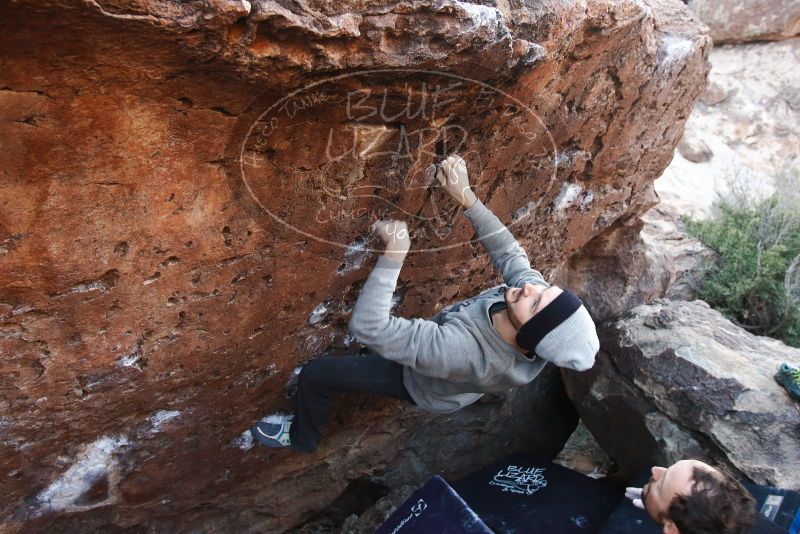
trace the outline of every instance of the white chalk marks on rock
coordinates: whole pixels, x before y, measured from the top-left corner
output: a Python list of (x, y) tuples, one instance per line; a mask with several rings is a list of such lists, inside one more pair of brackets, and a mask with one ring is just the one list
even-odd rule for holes
[(120, 478), (120, 465), (117, 457), (120, 450), (129, 444), (128, 439), (123, 436), (103, 436), (83, 448), (72, 465), (46, 488), (36, 496), (37, 509), (35, 515), (41, 515), (48, 512), (79, 512), (115, 503), (118, 499), (116, 488)]
[(312, 311), (309, 317), (308, 321), (310, 325), (315, 325), (323, 321), (331, 312), (333, 308), (333, 299), (328, 299), (323, 302), (318, 304)]
[(249, 450), (254, 446), (254, 441), (251, 433), (249, 429), (238, 436), (231, 442), (231, 446), (239, 449), (245, 451)]
[(64, 291), (54, 294), (49, 294), (49, 298), (56, 298), (63, 297), (70, 294), (77, 293), (87, 293), (95, 291), (99, 291), (103, 293), (107, 292), (113, 289), (119, 280), (120, 274), (118, 270), (113, 269), (104, 273), (97, 278), (81, 281), (73, 285)]
[(127, 367), (136, 369), (141, 372), (147, 365), (147, 360), (144, 358), (142, 349), (143, 341), (141, 338), (137, 343), (136, 347), (130, 352), (117, 360), (117, 365), (121, 367)]
[(149, 418), (152, 433), (157, 433), (162, 432), (167, 425), (169, 421), (181, 416), (181, 412), (172, 410), (159, 410)]
[(360, 269), (371, 255), (371, 250), (369, 246), (370, 236), (364, 236), (351, 243), (345, 248), (344, 261), (337, 270), (337, 275), (344, 275), (353, 271)]
[(565, 183), (554, 202), (554, 206), (555, 210), (560, 211), (574, 204), (582, 192), (582, 188), (579, 184)]

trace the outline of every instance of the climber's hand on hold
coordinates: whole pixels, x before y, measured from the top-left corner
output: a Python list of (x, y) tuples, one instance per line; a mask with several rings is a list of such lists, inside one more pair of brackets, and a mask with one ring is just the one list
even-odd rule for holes
[(465, 208), (470, 208), (476, 202), (477, 198), (470, 187), (466, 163), (459, 155), (452, 155), (445, 159), (439, 166), (436, 173), (436, 178), (439, 184), (458, 202)]
[(385, 246), (385, 255), (395, 261), (402, 262), (410, 248), (411, 241), (407, 225), (404, 221), (394, 220), (379, 220), (372, 223), (371, 230), (377, 234)]
[(626, 490), (625, 496), (632, 501), (632, 504), (636, 507), (643, 510), (645, 509), (642, 498), (642, 488), (631, 487), (627, 487)]

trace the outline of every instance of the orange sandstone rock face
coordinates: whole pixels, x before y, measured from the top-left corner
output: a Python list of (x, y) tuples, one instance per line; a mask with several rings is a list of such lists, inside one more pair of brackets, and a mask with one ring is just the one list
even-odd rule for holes
[[(6, 531), (44, 529), (57, 522), (65, 530), (109, 529), (148, 524), (170, 531), (181, 525), (223, 530), (257, 523), (262, 531), (281, 531), (339, 495), (349, 480), (406, 465), (401, 484), (426, 476), (425, 469), (455, 472), (516, 447), (557, 448), (558, 436), (570, 434), (518, 399), (547, 400), (568, 419), (572, 416), (554, 372), (516, 400), (436, 419), (393, 403), (343, 399), (340, 424), (329, 430), (324, 449), (312, 457), (248, 450), (240, 434), (266, 412), (289, 409), (285, 386), (298, 364), (325, 350), (356, 347), (345, 330), (351, 307), (376, 255), (366, 228), (379, 215), (407, 219), (415, 241), (398, 285), (396, 314), (424, 317), (499, 281), (457, 206), (426, 182), (425, 167), (453, 150), (464, 155), (479, 197), (513, 230), (538, 268), (547, 274), (613, 222), (636, 215), (651, 205), (651, 183), (669, 162), (693, 103), (705, 87), (709, 40), (681, 2), (665, 0), (546, 2), (533, 7), (502, 1), (496, 7), (458, 2), (209, 2), (91, 0), (79, 2), (17, 2), (0, 6), (0, 180), (0, 506)], [(453, 430), (492, 416), (505, 436)]]

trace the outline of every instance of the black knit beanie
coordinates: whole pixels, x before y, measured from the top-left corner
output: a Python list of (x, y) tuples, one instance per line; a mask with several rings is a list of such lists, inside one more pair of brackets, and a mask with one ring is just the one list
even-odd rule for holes
[(563, 323), (571, 318), (583, 306), (581, 300), (571, 291), (564, 289), (556, 298), (543, 309), (522, 325), (517, 334), (516, 341), (519, 346), (529, 351), (529, 355), (533, 354), (537, 345), (549, 334)]

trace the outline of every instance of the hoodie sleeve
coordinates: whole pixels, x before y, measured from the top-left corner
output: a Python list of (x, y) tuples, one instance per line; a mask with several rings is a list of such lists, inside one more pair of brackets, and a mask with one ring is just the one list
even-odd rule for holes
[(472, 207), (464, 210), (464, 214), (471, 222), (479, 240), (487, 251), (494, 267), (500, 271), (506, 285), (519, 287), (526, 282), (542, 285), (549, 286), (539, 271), (534, 270), (531, 266), (527, 254), (503, 223), (478, 199)]
[(382, 255), (365, 282), (353, 309), (349, 325), (350, 331), (359, 341), (385, 358), (412, 368), (423, 375), (454, 380), (464, 379), (475, 374), (475, 360), (464, 356), (479, 350), (476, 339), (457, 321), (440, 325), (436, 322), (419, 318), (408, 319), (391, 315), (391, 301), (402, 264)]

